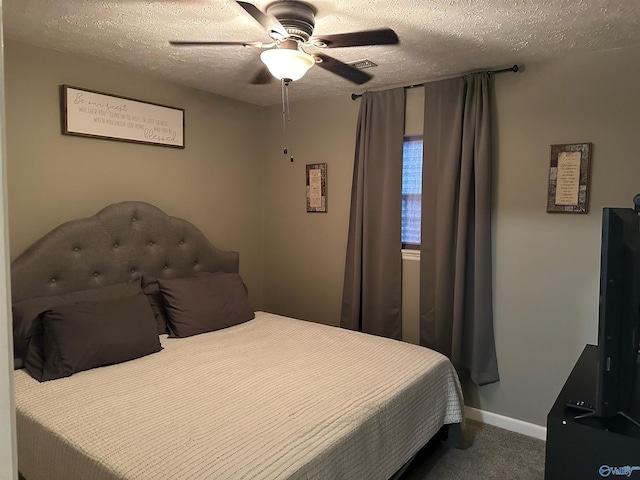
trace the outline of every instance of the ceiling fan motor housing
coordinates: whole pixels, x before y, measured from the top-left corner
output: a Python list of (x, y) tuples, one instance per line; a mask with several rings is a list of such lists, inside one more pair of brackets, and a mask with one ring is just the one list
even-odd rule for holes
[(275, 16), (291, 37), (305, 44), (312, 35), (315, 24), (315, 9), (311, 6), (302, 2), (285, 0), (276, 2), (271, 4), (266, 7), (266, 13)]
[(400, 42), (397, 35), (391, 28), (327, 35), (313, 38), (316, 10), (311, 4), (297, 0), (275, 0), (262, 10), (251, 2), (236, 0), (236, 4), (255, 20), (269, 35), (274, 41), (267, 44), (259, 42), (217, 41), (170, 41), (171, 45), (192, 46), (238, 46), (251, 47), (263, 49), (260, 57), (265, 65), (251, 81), (252, 84), (265, 84), (273, 77), (284, 80), (294, 81), (302, 77), (314, 64), (351, 82), (360, 85), (372, 79), (371, 75), (327, 55), (321, 54), (310, 55), (303, 47), (310, 46), (321, 48), (355, 47), (373, 45), (394, 45)]

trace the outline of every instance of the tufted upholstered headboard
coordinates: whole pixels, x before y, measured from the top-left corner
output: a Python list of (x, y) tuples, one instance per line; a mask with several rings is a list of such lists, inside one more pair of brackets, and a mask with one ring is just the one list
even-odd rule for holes
[(11, 263), (12, 300), (15, 302), (26, 298), (56, 295), (119, 283), (141, 274), (161, 278), (187, 277), (201, 271), (222, 271), (239, 273), (239, 252), (221, 250), (213, 246), (194, 225), (185, 220), (169, 216), (153, 205), (137, 201), (126, 201), (108, 206), (90, 217), (73, 220), (59, 226), (44, 236)]

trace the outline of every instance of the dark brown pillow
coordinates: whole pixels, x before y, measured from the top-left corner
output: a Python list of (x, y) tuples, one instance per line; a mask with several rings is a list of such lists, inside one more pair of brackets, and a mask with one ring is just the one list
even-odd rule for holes
[(29, 373), (40, 382), (69, 376), (75, 373), (93, 368), (127, 361), (160, 351), (162, 347), (159, 341), (155, 319), (146, 295), (140, 293), (134, 296), (105, 302), (81, 302), (53, 307), (42, 314), (43, 330), (42, 343), (44, 354), (44, 363), (40, 369), (28, 362), (26, 366)]
[(142, 276), (142, 291), (146, 294), (152, 308), (157, 324), (158, 330), (158, 334), (165, 334), (169, 333), (167, 322), (167, 314), (163, 302), (157, 279), (152, 277)]
[[(14, 355), (15, 369), (22, 368), (27, 354), (27, 344), (29, 338), (42, 333), (42, 326), (38, 319), (41, 313), (54, 306), (83, 301), (106, 301), (135, 295), (140, 292), (140, 278), (137, 277), (127, 282), (86, 290), (70, 292), (62, 295), (32, 298), (19, 301), (12, 305), (13, 321)], [(37, 339), (34, 343), (38, 343)]]
[(201, 272), (191, 277), (174, 279), (157, 279), (167, 313), (167, 317), (172, 337), (186, 337), (235, 325), (255, 318), (254, 312), (248, 300), (247, 290), (240, 276), (234, 273), (217, 272), (213, 273)]

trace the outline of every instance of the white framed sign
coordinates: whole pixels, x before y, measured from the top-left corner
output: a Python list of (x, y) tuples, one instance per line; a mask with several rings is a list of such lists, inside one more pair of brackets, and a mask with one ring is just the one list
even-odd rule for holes
[(164, 146), (184, 149), (184, 109), (167, 106), (65, 85), (61, 85), (62, 107), (62, 134), (73, 135)]

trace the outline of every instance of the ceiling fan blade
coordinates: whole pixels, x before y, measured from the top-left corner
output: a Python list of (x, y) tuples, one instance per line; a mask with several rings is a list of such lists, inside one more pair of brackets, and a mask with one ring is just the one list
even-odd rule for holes
[(236, 3), (239, 5), (261, 25), (265, 30), (271, 34), (273, 31), (281, 39), (287, 38), (289, 35), (278, 19), (270, 15), (267, 15), (260, 10), (253, 4), (246, 2), (237, 1)]
[(373, 77), (369, 74), (358, 69), (326, 55), (320, 54), (315, 56), (323, 61), (316, 63), (316, 65), (345, 79), (359, 85), (366, 83)]
[(274, 78), (271, 74), (266, 66), (263, 66), (256, 72), (250, 80), (249, 83), (254, 85), (267, 84), (271, 82)]
[(253, 47), (260, 48), (266, 45), (261, 42), (245, 42), (223, 41), (169, 41), (170, 44), (174, 46), (236, 46)]
[(349, 47), (375, 45), (393, 45), (399, 43), (399, 39), (396, 33), (392, 29), (387, 28), (383, 29), (339, 34), (316, 36), (309, 40), (312, 45), (325, 48), (330, 48)]

